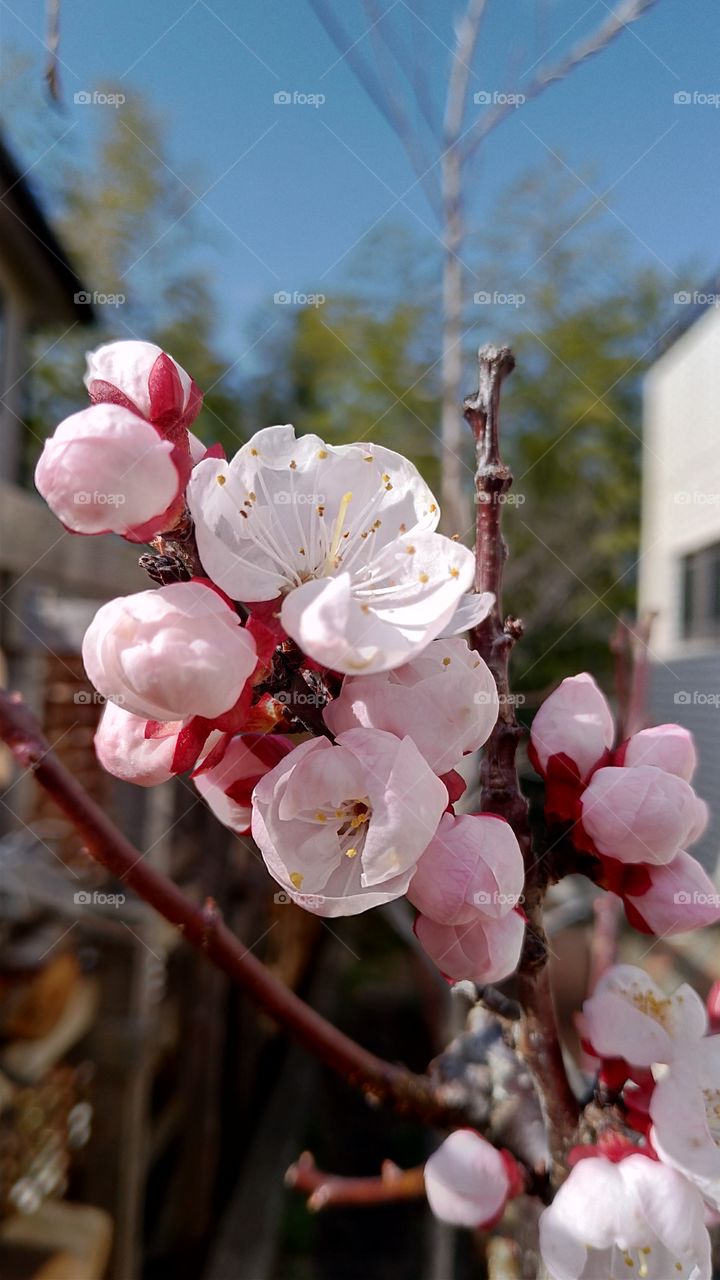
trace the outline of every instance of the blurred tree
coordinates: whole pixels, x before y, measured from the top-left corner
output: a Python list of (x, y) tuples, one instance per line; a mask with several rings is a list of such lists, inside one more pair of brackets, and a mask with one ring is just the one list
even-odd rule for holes
[[(511, 552), (507, 578), (508, 606), (526, 619), (528, 635), (516, 652), (517, 678), (525, 689), (543, 688), (572, 666), (610, 673), (608, 642), (618, 614), (633, 611), (638, 541), (641, 450), (640, 381), (661, 337), (662, 289), (658, 273), (636, 267), (611, 232), (602, 209), (558, 164), (526, 176), (501, 196), (470, 248), (475, 275), (484, 285), (464, 315), (466, 391), (472, 390), (474, 349), (482, 341), (508, 342), (516, 351), (519, 366), (504, 391), (503, 408), (506, 451), (515, 471), (517, 503), (508, 509), (506, 525)], [(438, 292), (428, 268), (431, 258), (423, 242), (403, 229), (378, 232), (352, 262), (346, 288), (320, 307), (298, 309), (284, 317), (264, 349), (263, 368), (246, 395), (256, 424), (287, 420), (289, 405), (297, 427), (336, 439), (375, 439), (412, 456), (434, 487), (438, 482), (440, 445), (437, 429), (440, 395)], [(472, 442), (468, 431), (458, 455), (468, 501), (472, 492)], [(473, 537), (470, 528), (458, 530), (467, 542)]]
[[(96, 302), (97, 328), (93, 335), (73, 329), (56, 342), (57, 334), (39, 333), (35, 340), (37, 358), (27, 422), (28, 432), (27, 467), (30, 473), (43, 439), (61, 418), (85, 405), (81, 382), (86, 345), (121, 338), (143, 338), (168, 347), (206, 391), (205, 404), (196, 429), (207, 441), (220, 440), (233, 451), (246, 435), (237, 369), (227, 372), (227, 361), (220, 352), (216, 325), (219, 311), (203, 252), (208, 236), (199, 236), (192, 207), (195, 198), (187, 179), (175, 175), (169, 163), (162, 122), (145, 101), (135, 95), (118, 110), (103, 110), (92, 154), (79, 165), (78, 157), (66, 149), (53, 167), (48, 195), (52, 219)], [(121, 92), (120, 86), (102, 85), (103, 93)], [(93, 174), (93, 182), (78, 179), (85, 170)]]

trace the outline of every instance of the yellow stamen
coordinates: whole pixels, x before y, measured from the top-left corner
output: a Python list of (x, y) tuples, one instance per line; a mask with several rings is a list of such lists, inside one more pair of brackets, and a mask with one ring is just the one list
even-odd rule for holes
[(357, 855), (358, 851), (356, 847), (352, 847), (345, 850), (345, 855), (349, 858), (353, 858)]
[(290, 873), (290, 878), (291, 882), (295, 888), (299, 890), (301, 887), (304, 877), (301, 873), (297, 872)]
[(334, 526), (330, 545), (323, 568), (326, 573), (329, 571), (330, 567), (337, 567), (335, 561), (343, 535), (343, 527), (348, 507), (352, 499), (352, 492), (346, 492), (342, 498)]
[(223, 486), (226, 484), (226, 477), (223, 475), (218, 475), (216, 478), (218, 485)]

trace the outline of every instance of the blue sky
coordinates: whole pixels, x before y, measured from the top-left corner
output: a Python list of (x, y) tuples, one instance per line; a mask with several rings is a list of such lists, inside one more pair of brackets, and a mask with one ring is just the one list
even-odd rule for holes
[[(36, 181), (43, 178), (43, 150), (68, 128), (81, 153), (106, 106), (75, 104), (74, 95), (107, 80), (120, 81), (127, 96), (139, 91), (161, 110), (167, 126), (172, 169), (201, 197), (194, 216), (214, 246), (208, 259), (231, 330), (239, 329), (254, 310), (270, 302), (276, 290), (332, 293), (369, 228), (392, 222), (431, 236), (438, 229), (403, 150), (320, 26), (307, 0), (124, 0), (123, 5), (103, 5), (94, 0), (67, 0), (62, 9), (61, 75), (66, 106), (61, 115), (47, 106), (47, 129), (33, 153), (20, 156)], [(607, 195), (607, 220), (637, 262), (655, 265), (667, 276), (669, 292), (703, 283), (680, 274), (680, 265), (695, 257), (701, 271), (719, 266), (718, 222), (720, 109), (702, 101), (677, 104), (674, 94), (720, 95), (720, 7), (711, 0), (658, 0), (652, 12), (604, 53), (520, 109), (489, 140), (474, 167), (467, 193), (475, 227), (481, 227), (498, 190), (514, 177), (559, 153), (572, 172), (592, 175), (592, 191)], [(508, 87), (508, 61), (522, 73), (537, 61), (552, 61), (601, 22), (610, 10), (602, 0), (490, 0), (472, 90), (500, 91)], [(378, 31), (393, 29), (416, 53), (429, 97), (440, 98), (453, 37), (448, 0), (377, 0)], [(42, 107), (44, 0), (0, 0), (0, 33), (3, 43), (38, 60), (32, 91)], [(361, 3), (333, 4), (358, 52), (372, 52), (372, 33)], [(275, 104), (279, 91), (326, 97), (323, 106)], [(12, 144), (13, 120), (6, 112), (5, 126)]]

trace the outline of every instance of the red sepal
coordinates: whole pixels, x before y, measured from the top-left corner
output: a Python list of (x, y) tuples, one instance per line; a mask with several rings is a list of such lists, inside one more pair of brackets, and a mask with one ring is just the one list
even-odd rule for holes
[(440, 780), (445, 786), (448, 792), (449, 799), (449, 803), (446, 811), (451, 811), (452, 806), (460, 799), (466, 790), (467, 784), (459, 773), (453, 769), (440, 776)]

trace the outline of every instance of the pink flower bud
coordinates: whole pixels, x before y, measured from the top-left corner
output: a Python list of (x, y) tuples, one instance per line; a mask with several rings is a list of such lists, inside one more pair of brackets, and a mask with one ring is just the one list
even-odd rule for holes
[(95, 405), (65, 419), (46, 442), (35, 472), (35, 485), (55, 514), (70, 531), (85, 534), (115, 532), (133, 541), (147, 541), (155, 534), (172, 528), (184, 505), (183, 493), (190, 471), (190, 454), (162, 437), (155, 428), (136, 414), (114, 405)]
[(500, 919), (475, 912), (470, 922), (453, 925), (441, 924), (421, 914), (417, 917), (414, 927), (415, 934), (426, 952), (449, 981), (469, 980), (480, 984), (498, 982), (509, 976), (517, 967), (522, 949), (525, 928), (523, 919), (517, 911), (513, 910)]
[(490, 736), (498, 715), (498, 699), (494, 679), (486, 664), (462, 638), (433, 641), (421, 654), (403, 666), (371, 676), (347, 676), (340, 693), (323, 712), (326, 722), (334, 733), (357, 727), (369, 727), (387, 730), (401, 737), (410, 736), (434, 772), (441, 775), (452, 769), (465, 753), (477, 750)]
[(147, 719), (163, 721), (183, 720), (196, 716), (211, 720), (219, 718), (236, 706), (257, 663), (255, 642), (221, 593), (198, 579), (111, 600), (99, 609), (83, 640), (83, 660), (90, 680), (105, 697), (119, 702), (125, 710)]
[(146, 736), (147, 720), (128, 712), (113, 702), (107, 702), (94, 739), (96, 754), (100, 762), (107, 772), (124, 781), (146, 787), (157, 785), (173, 777), (172, 762), (181, 722), (165, 722), (162, 735), (151, 739)]
[(641, 931), (664, 937), (709, 926), (720, 922), (720, 894), (700, 863), (686, 851), (679, 851), (671, 862), (658, 866), (649, 865), (643, 869), (646, 873), (646, 886), (636, 893), (629, 884), (622, 895), (627, 917), (632, 925)]
[(706, 821), (705, 807), (687, 782), (654, 766), (639, 765), (634, 767), (604, 767), (594, 773), (581, 801), (583, 829), (601, 855), (627, 863), (661, 864), (670, 862), (678, 852), (699, 835)]
[(222, 743), (206, 757), (204, 764), (192, 775), (195, 786), (220, 822), (238, 834), (246, 834), (250, 831), (252, 814), (252, 793), (258, 782), (293, 749), (293, 743), (286, 737), (279, 735), (246, 734)]
[(497, 1150), (474, 1130), (461, 1129), (453, 1132), (429, 1158), (425, 1166), (425, 1189), (429, 1205), (435, 1217), (451, 1225), (473, 1228), (491, 1225), (499, 1219), (509, 1198), (521, 1190), (522, 1176), (514, 1159), (506, 1153)]
[(185, 370), (159, 347), (149, 342), (129, 340), (106, 344), (87, 354), (87, 368), (84, 381), (93, 403), (114, 403), (135, 411), (158, 428), (165, 435), (178, 439), (194, 420), (202, 406), (202, 394)]
[(512, 828), (504, 820), (489, 814), (455, 816), (447, 814), (442, 817), (435, 835), (420, 859), (408, 891), (408, 898), (422, 914), (443, 925), (467, 924), (476, 919), (478, 913), (498, 919), (508, 915), (522, 900), (524, 869), (522, 854)]
[(585, 672), (577, 676), (566, 678), (544, 702), (534, 718), (531, 733), (531, 754), (539, 772), (544, 776), (552, 756), (562, 756), (574, 763), (581, 781), (586, 781), (590, 773), (601, 761), (613, 742), (614, 730), (612, 715), (606, 699), (591, 676)]
[(623, 759), (616, 762), (629, 767), (642, 764), (654, 766), (690, 782), (697, 766), (697, 756), (692, 734), (686, 729), (676, 724), (663, 724), (637, 732), (619, 749)]

